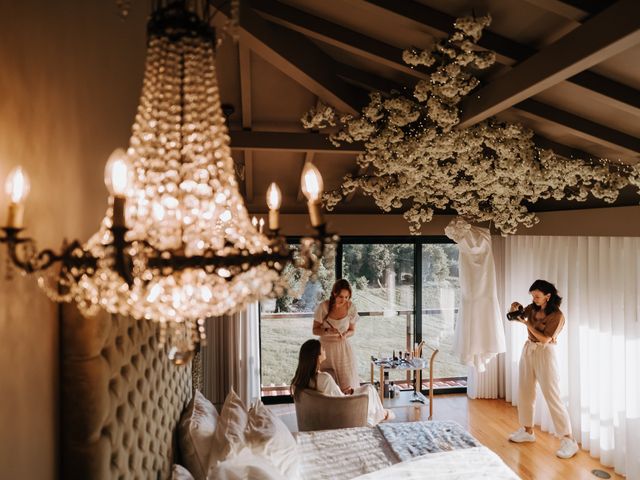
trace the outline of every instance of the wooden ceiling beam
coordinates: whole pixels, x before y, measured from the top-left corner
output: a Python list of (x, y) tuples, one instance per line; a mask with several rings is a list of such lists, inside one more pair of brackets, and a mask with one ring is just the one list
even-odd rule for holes
[(596, 0), (558, 0), (559, 2), (588, 13), (593, 15), (599, 13), (609, 6), (611, 3), (610, 1)]
[(600, 0), (525, 0), (529, 3), (560, 16), (580, 23), (587, 19), (590, 16), (599, 13), (611, 4)]
[(335, 147), (330, 141), (328, 135), (316, 133), (261, 132), (234, 130), (229, 132), (231, 139), (231, 148), (234, 150), (271, 150), (295, 152), (306, 152), (348, 154), (352, 154), (359, 153), (363, 151), (362, 143), (344, 144), (339, 147)]
[(425, 70), (413, 68), (402, 61), (402, 49), (356, 32), (352, 30), (284, 4), (270, 0), (252, 0), (249, 5), (273, 22), (311, 38), (399, 71), (417, 78), (426, 78)]
[[(405, 87), (385, 78), (366, 72), (346, 64), (340, 64), (340, 68), (338, 75), (345, 80), (369, 91), (379, 91), (384, 95), (394, 90), (402, 92), (407, 90)], [(410, 97), (412, 96), (412, 92), (406, 92), (405, 94)]]
[(476, 92), (463, 101), (460, 128), (471, 126), (520, 102), (637, 44), (640, 40), (640, 3), (636, 0), (621, 0), (547, 47), (529, 58)]
[(634, 115), (640, 115), (640, 91), (628, 86), (589, 71), (584, 71), (568, 79), (570, 82), (602, 96), (606, 99), (606, 103), (611, 106)]
[[(364, 146), (360, 142), (344, 145), (338, 148), (334, 147), (330, 142), (327, 135), (315, 133), (258, 132), (238, 131), (230, 131), (231, 141), (231, 149), (236, 150), (245, 150), (245, 162), (248, 176), (250, 170), (246, 155), (249, 151), (285, 151), (311, 153), (358, 154), (364, 152)], [(558, 143), (536, 134), (533, 141), (541, 148), (552, 149), (559, 155), (569, 158), (598, 158), (598, 156), (581, 150)]]
[[(368, 3), (406, 19), (412, 20), (430, 29), (433, 34), (441, 37), (452, 32), (456, 18), (427, 6), (412, 0), (366, 0)], [(534, 48), (521, 44), (501, 35), (485, 30), (478, 44), (482, 47), (496, 52), (499, 62), (506, 65), (511, 65), (516, 62), (527, 58), (536, 52)]]
[(582, 159), (586, 160), (593, 159), (598, 159), (601, 157), (589, 153), (582, 150), (559, 143), (539, 135), (534, 135), (533, 140), (537, 147), (551, 150), (558, 155), (568, 159)]
[[(600, 96), (602, 100), (614, 107), (636, 114), (640, 114), (640, 92), (632, 88), (593, 72), (585, 71), (564, 80), (588, 90)], [(452, 31), (452, 26), (455, 18), (424, 5), (408, 0), (399, 1), (395, 0), (367, 0), (368, 2), (405, 19), (413, 20), (433, 30), (436, 34), (443, 35)], [(492, 50), (497, 54), (498, 61), (505, 65), (511, 65), (523, 61), (537, 53), (536, 49), (514, 41), (506, 37), (485, 30), (478, 43), (481, 47)], [(538, 0), (542, 2), (549, 2), (562, 3), (555, 0)]]
[(252, 128), (252, 117), (251, 72), (251, 68), (250, 49), (243, 43), (239, 43), (239, 57), (240, 79), (241, 102), (242, 106), (242, 127), (248, 129)]
[(245, 199), (248, 203), (252, 202), (254, 198), (254, 194), (253, 159), (253, 150), (246, 150), (243, 152), (244, 158), (245, 176), (244, 183), (244, 187)]
[(529, 3), (549, 12), (551, 12), (557, 15), (576, 22), (581, 22), (587, 18), (589, 14), (589, 12), (561, 0), (525, 0)]
[(360, 106), (364, 105), (368, 101), (365, 93), (341, 80), (335, 73), (338, 69), (336, 62), (319, 48), (302, 35), (279, 26), (271, 24), (261, 17), (243, 2), (240, 2), (240, 41), (271, 64), (315, 94), (329, 104), (341, 111), (355, 114)]
[(623, 151), (635, 157), (640, 153), (640, 139), (635, 137), (611, 128), (591, 121), (579, 116), (563, 111), (551, 106), (534, 100), (528, 99), (512, 107), (542, 119), (553, 122), (571, 130), (575, 135), (616, 150)]

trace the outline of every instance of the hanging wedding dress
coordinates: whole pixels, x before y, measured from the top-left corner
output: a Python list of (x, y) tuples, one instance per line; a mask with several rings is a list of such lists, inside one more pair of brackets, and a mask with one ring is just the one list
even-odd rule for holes
[(445, 229), (445, 234), (457, 243), (459, 248), (459, 273), (461, 294), (459, 315), (455, 330), (454, 349), (463, 363), (476, 368), (478, 372), (484, 372), (486, 364), (497, 354), (505, 351), (505, 338), (502, 317), (498, 303), (495, 267), (491, 244), (491, 237), (488, 229), (472, 226), (462, 219), (454, 218)]

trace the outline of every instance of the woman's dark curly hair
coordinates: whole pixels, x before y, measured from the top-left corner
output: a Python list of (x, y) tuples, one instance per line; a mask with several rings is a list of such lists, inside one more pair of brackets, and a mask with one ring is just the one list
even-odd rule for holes
[[(556, 287), (551, 283), (545, 280), (539, 279), (533, 283), (529, 289), (529, 292), (536, 290), (540, 291), (546, 295), (549, 294), (550, 298), (545, 306), (544, 313), (548, 315), (549, 314), (558, 311), (562, 301), (562, 298), (558, 294)], [(541, 308), (536, 305), (532, 302), (532, 306), (534, 310), (538, 310)]]

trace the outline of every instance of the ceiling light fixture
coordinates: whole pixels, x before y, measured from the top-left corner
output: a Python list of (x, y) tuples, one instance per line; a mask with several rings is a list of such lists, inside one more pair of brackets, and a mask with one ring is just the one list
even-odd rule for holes
[[(148, 47), (142, 92), (128, 150), (115, 150), (105, 166), (105, 182), (110, 194), (109, 207), (98, 231), (85, 244), (75, 241), (57, 254), (50, 250), (35, 253), (32, 239), (22, 237), (24, 202), (29, 190), (29, 179), (21, 167), (14, 169), (5, 182), (10, 200), (7, 221), (1, 242), (6, 243), (12, 263), (27, 273), (40, 273), (39, 284), (54, 301), (76, 301), (83, 314), (92, 315), (100, 308), (112, 313), (161, 322), (161, 344), (169, 343), (169, 354), (176, 364), (186, 362), (197, 344), (204, 339), (203, 319), (242, 310), (248, 303), (282, 292), (281, 270), (294, 257), (284, 238), (279, 235), (278, 211), (282, 200), (280, 189), (272, 183), (267, 195), (270, 234), (266, 235), (252, 223), (238, 189), (226, 125), (221, 108), (214, 59), (215, 35), (205, 16), (188, 11), (185, 1), (174, 1), (155, 9), (148, 24)], [(308, 163), (302, 175), (302, 188), (308, 199), (311, 222), (316, 231), (315, 236), (302, 238), (298, 266), (315, 270), (327, 244), (337, 242), (337, 237), (326, 233), (319, 202), (322, 192), (322, 179), (316, 167)], [(49, 268), (59, 262), (60, 269)]]

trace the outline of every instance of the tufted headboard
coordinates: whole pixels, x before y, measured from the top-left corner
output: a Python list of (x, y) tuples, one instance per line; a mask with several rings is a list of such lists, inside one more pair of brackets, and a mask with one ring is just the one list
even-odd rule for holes
[(69, 480), (169, 479), (172, 464), (176, 458), (176, 428), (181, 412), (191, 397), (191, 366), (176, 367), (168, 360), (164, 349), (157, 349), (159, 328), (156, 324), (101, 313), (93, 318), (84, 318), (71, 304), (63, 307), (61, 330), (61, 478)]

